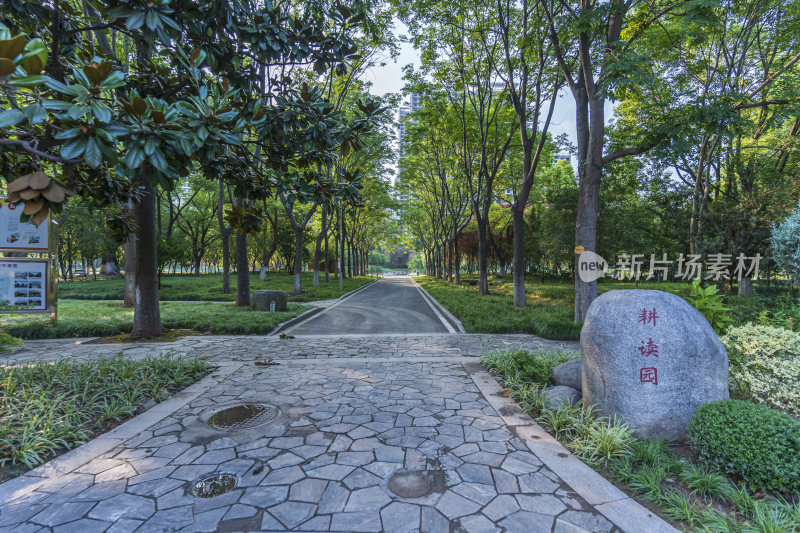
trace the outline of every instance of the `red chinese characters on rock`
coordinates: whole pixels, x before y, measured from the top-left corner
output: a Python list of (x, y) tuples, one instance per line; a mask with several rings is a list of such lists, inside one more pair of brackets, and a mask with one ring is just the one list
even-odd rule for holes
[[(656, 308), (648, 309), (644, 308), (638, 315), (638, 323), (645, 326), (650, 325), (656, 327), (658, 316)], [(637, 348), (642, 356), (647, 357), (651, 356), (659, 357), (659, 347), (650, 336), (647, 341), (642, 340), (641, 345)], [(658, 375), (657, 368), (653, 367), (640, 368), (640, 383), (651, 383), (656, 387), (658, 384)]]
[(648, 356), (652, 355), (658, 357), (659, 354), (658, 349), (658, 344), (654, 343), (652, 338), (649, 338), (647, 342), (643, 341), (640, 343), (642, 344), (638, 349), (643, 356)]
[(651, 309), (652, 310), (643, 309), (639, 315), (638, 322), (644, 325), (646, 325), (651, 322), (654, 327), (656, 326), (656, 319), (659, 317), (655, 308)]
[(658, 378), (657, 369), (654, 367), (647, 368), (640, 368), (640, 383), (653, 383), (654, 385), (658, 385)]

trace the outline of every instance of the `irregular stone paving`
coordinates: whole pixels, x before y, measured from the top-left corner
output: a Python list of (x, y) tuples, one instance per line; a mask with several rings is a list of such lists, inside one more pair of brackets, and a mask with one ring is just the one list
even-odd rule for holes
[(579, 344), (573, 341), (551, 341), (528, 335), (500, 335), (472, 334), (466, 335), (429, 334), (425, 335), (382, 335), (306, 336), (284, 339), (277, 336), (192, 336), (168, 343), (108, 344), (82, 344), (89, 339), (66, 340), (62, 339), (25, 341), (24, 346), (9, 356), (0, 355), (0, 365), (12, 365), (65, 358), (73, 360), (88, 360), (120, 354), (133, 358), (172, 353), (187, 356), (207, 357), (212, 361), (243, 362), (266, 358), (279, 360), (297, 359), (362, 358), (378, 358), (479, 356), (487, 349), (518, 346), (530, 349), (556, 349), (579, 351)]
[[(240, 369), (158, 423), (75, 470), (47, 480), (33, 490), (0, 503), (0, 532), (51, 532), (298, 531), (550, 532), (620, 531), (583, 500), (540, 461), (488, 403), (471, 379), (465, 354), (476, 355), (482, 346), (517, 344), (540, 347), (556, 344), (525, 336), (453, 336), (279, 339), (259, 337), (192, 338), (170, 345), (186, 355), (209, 354), (212, 360), (242, 362)], [(63, 356), (85, 358), (121, 352), (136, 357), (162, 349), (160, 345), (105, 347), (101, 345), (67, 346), (63, 343), (30, 343), (7, 362), (21, 363)], [(255, 428), (219, 431), (204, 423), (210, 414), (226, 406), (243, 403), (266, 403), (280, 408), (280, 416), (272, 422)], [(425, 471), (434, 482), (431, 494), (416, 498), (402, 498), (390, 492), (387, 485), (391, 473), (408, 470)], [(212, 473), (235, 474), (239, 482), (231, 492), (208, 499), (191, 496), (191, 484)], [(252, 364), (266, 356), (279, 364), (266, 366)]]

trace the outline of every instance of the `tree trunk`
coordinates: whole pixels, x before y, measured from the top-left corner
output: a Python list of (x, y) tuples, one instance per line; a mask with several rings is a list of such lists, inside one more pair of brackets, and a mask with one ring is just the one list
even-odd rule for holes
[[(586, 251), (597, 252), (597, 223), (599, 212), (599, 197), (602, 174), (602, 161), (604, 125), (603, 99), (595, 99), (591, 100), (587, 99), (590, 114), (586, 115), (586, 108), (582, 107), (587, 135), (584, 161), (580, 169), (580, 177), (579, 200), (576, 224), (576, 246), (583, 246)], [(597, 281), (583, 282), (575, 270), (575, 312), (574, 319), (576, 323), (584, 320), (589, 307), (597, 296)], [(582, 106), (578, 105), (576, 116), (580, 119)], [(579, 136), (579, 144), (581, 140), (580, 129), (582, 124), (578, 120)], [(575, 261), (575, 269), (580, 268), (577, 255)]]
[(236, 272), (237, 278), (236, 301), (236, 305), (242, 307), (246, 307), (250, 305), (250, 283), (249, 262), (247, 250), (247, 235), (237, 232), (235, 239)]
[(139, 202), (134, 208), (134, 214), (137, 225), (136, 235), (135, 290), (134, 320), (131, 334), (133, 338), (154, 337), (160, 336), (163, 330), (160, 318), (160, 313), (158, 289), (157, 248), (156, 223), (156, 191), (152, 185), (146, 184), (144, 193)]
[(512, 268), (513, 282), (513, 303), (514, 307), (526, 307), (525, 266), (524, 229), (524, 206), (516, 205), (512, 208), (513, 252), (513, 264)]
[(738, 297), (749, 298), (753, 297), (753, 291), (752, 278), (742, 278), (738, 284)]
[(230, 294), (230, 236), (233, 229), (224, 223), (223, 215), (225, 194), (223, 181), (219, 179), (219, 198), (217, 216), (220, 229), (221, 242), (222, 246), (222, 262), (223, 266), (222, 281), (222, 294)]
[(479, 249), (479, 277), (478, 290), (480, 294), (489, 294), (488, 283), (487, 245), (486, 224), (480, 216), (477, 217)]
[[(315, 250), (313, 266), (313, 287), (319, 287), (320, 279), (320, 261), (322, 253), (322, 244), (327, 232), (326, 221), (327, 223), (327, 202), (323, 202), (321, 214), (321, 230), (319, 235), (317, 236)], [(327, 255), (327, 249), (326, 251), (326, 257)]]
[[(136, 232), (126, 236), (124, 244), (124, 285), (123, 304), (125, 308), (134, 308), (136, 299), (135, 294), (135, 273), (137, 261), (136, 260)], [(132, 201), (127, 203), (124, 208), (124, 212), (126, 216), (134, 215), (134, 205)]]
[(456, 235), (454, 239), (453, 247), (454, 255), (454, 268), (455, 266), (454, 276), (455, 284), (460, 286), (461, 282), (460, 266), (461, 262), (460, 253), (458, 243), (458, 235)]
[(330, 282), (330, 271), (329, 264), (330, 266), (329, 247), (329, 232), (325, 232), (324, 241), (324, 270), (325, 282), (326, 284)]
[(302, 263), (303, 241), (303, 228), (299, 227), (294, 227), (295, 239), (295, 246), (294, 275), (294, 283), (293, 294), (300, 294), (302, 291), (301, 283)]

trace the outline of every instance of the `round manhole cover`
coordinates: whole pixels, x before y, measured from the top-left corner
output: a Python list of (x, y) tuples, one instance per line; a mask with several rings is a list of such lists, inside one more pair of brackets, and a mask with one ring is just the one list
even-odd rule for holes
[(388, 481), (388, 489), (394, 494), (403, 498), (416, 498), (425, 496), (431, 493), (433, 489), (433, 483), (431, 479), (425, 472), (417, 471), (401, 471), (392, 475)]
[(210, 416), (207, 422), (208, 426), (214, 429), (223, 430), (230, 430), (251, 428), (272, 422), (277, 419), (280, 414), (279, 408), (265, 404), (245, 404), (224, 409), (215, 413)]
[(194, 484), (191, 489), (192, 496), (202, 498), (211, 498), (229, 492), (235, 488), (237, 483), (236, 476), (229, 474), (217, 474), (202, 479)]

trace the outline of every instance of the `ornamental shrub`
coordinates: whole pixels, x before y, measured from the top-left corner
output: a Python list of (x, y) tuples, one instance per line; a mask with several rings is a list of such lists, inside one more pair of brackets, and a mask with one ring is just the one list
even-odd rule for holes
[(767, 490), (793, 493), (800, 493), (800, 421), (767, 406), (739, 400), (725, 400), (703, 405), (695, 413), (690, 421), (688, 429), (688, 440), (692, 448), (698, 452), (703, 460), (730, 474), (742, 477), (751, 490)]
[(728, 334), (721, 339), (728, 352), (730, 363), (730, 373), (734, 388), (734, 393), (781, 410), (795, 416), (800, 416), (800, 339), (800, 333), (790, 331), (786, 329), (759, 325), (749, 325), (729, 329)]

